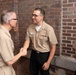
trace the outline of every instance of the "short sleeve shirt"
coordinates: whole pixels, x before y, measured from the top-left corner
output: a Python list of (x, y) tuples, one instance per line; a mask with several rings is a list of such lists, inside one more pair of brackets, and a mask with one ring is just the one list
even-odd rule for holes
[(6, 62), (12, 59), (13, 59), (14, 56), (13, 52), (14, 48), (13, 42), (11, 38), (11, 36), (8, 30), (6, 30), (1, 24), (0, 27), (0, 66), (4, 65), (5, 63), (3, 62)]
[(53, 28), (48, 24), (44, 22), (43, 23), (39, 31), (38, 32), (35, 28), (36, 25), (33, 25), (33, 24), (28, 27), (26, 36), (26, 40), (27, 40), (31, 41), (31, 45), (32, 49), (33, 49), (40, 52), (49, 52), (52, 44), (57, 44), (57, 39)]

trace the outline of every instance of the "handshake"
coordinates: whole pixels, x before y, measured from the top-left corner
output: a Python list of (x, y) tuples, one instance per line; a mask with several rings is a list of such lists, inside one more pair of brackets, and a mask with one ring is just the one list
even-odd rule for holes
[(26, 56), (27, 54), (27, 50), (23, 48), (21, 48), (19, 54), (20, 52), (21, 56)]

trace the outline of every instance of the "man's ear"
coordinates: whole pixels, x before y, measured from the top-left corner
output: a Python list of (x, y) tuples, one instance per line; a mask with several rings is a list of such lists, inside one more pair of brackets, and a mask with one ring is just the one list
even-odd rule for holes
[(12, 24), (11, 20), (8, 21), (9, 25), (13, 25)]

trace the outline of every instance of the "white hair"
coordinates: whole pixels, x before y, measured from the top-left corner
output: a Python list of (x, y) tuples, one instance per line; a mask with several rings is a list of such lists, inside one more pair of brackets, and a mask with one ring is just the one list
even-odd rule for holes
[(8, 21), (13, 19), (13, 13), (16, 13), (14, 12), (10, 12), (4, 11), (3, 14), (2, 18), (3, 22), (4, 23), (8, 23)]

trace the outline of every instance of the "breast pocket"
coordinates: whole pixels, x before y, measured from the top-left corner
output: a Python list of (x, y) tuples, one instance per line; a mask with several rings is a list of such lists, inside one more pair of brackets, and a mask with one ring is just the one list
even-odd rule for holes
[(45, 45), (48, 39), (46, 35), (42, 34), (40, 34), (39, 37), (40, 43), (43, 45)]
[(39, 37), (41, 40), (46, 41), (47, 41), (47, 36), (43, 34), (40, 34)]
[(47, 34), (46, 30), (42, 30), (41, 32), (40, 30), (39, 37), (40, 39), (44, 41), (47, 41), (48, 40), (47, 35)]

